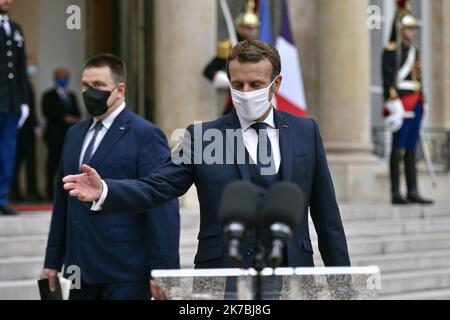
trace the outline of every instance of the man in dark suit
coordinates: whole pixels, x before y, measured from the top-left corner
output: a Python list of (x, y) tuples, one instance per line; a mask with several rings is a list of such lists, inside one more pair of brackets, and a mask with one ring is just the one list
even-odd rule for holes
[(44, 269), (42, 278), (48, 278), (52, 288), (63, 263), (66, 268), (65, 276), (70, 276), (67, 267), (78, 266), (81, 272), (81, 288), (71, 290), (70, 298), (75, 300), (82, 299), (129, 299), (138, 300), (150, 298), (150, 269), (170, 269), (179, 268), (179, 209), (178, 200), (173, 200), (162, 206), (150, 211), (142, 210), (133, 215), (93, 216), (88, 205), (68, 196), (62, 187), (62, 178), (69, 173), (79, 172), (82, 163), (88, 163), (104, 176), (115, 179), (134, 179), (147, 176), (163, 162), (170, 154), (165, 136), (159, 128), (129, 110), (125, 102), (125, 66), (120, 58), (110, 55), (99, 55), (87, 61), (83, 74), (83, 90), (85, 105), (92, 118), (76, 125), (69, 129), (65, 141), (58, 176), (55, 199)]
[(54, 194), (55, 176), (60, 159), (66, 133), (71, 126), (80, 121), (80, 112), (77, 100), (75, 94), (67, 89), (69, 84), (70, 76), (69, 72), (62, 68), (55, 70), (54, 75), (55, 88), (48, 91), (43, 94), (42, 103), (43, 114), (47, 122), (44, 133), (44, 137), (47, 147), (47, 197), (52, 200)]
[(8, 13), (12, 4), (12, 0), (0, 0), (0, 215), (14, 215), (16, 213), (8, 207), (8, 196), (10, 184), (13, 178), (17, 142), (18, 128), (23, 125), (29, 114), (29, 108), (27, 104), (27, 82), (25, 42), (22, 29), (17, 23), (9, 20)]
[[(83, 166), (83, 174), (68, 176), (63, 179), (64, 187), (71, 196), (87, 202), (93, 202), (93, 216), (101, 217), (105, 214), (136, 212), (153, 207), (183, 195), (194, 183), (197, 187), (201, 218), (198, 248), (195, 262), (196, 268), (218, 268), (229, 267), (219, 219), (219, 209), (222, 192), (227, 185), (236, 180), (247, 180), (258, 186), (262, 194), (278, 181), (288, 181), (297, 185), (303, 190), (305, 197), (304, 209), (300, 213), (303, 223), (299, 226), (287, 248), (284, 266), (297, 267), (313, 266), (313, 252), (308, 227), (308, 207), (316, 228), (321, 256), (326, 266), (349, 266), (350, 262), (345, 235), (318, 125), (314, 120), (298, 118), (276, 110), (271, 102), (282, 84), (280, 53), (273, 47), (257, 40), (241, 42), (234, 48), (228, 60), (228, 72), (236, 111), (215, 121), (191, 126), (187, 130), (186, 138), (178, 156), (174, 155), (161, 167), (144, 179), (120, 181), (107, 179), (103, 181), (98, 173), (88, 165)], [(213, 161), (204, 157), (211, 153), (211, 134), (215, 137), (215, 154), (221, 156)], [(243, 254), (250, 257), (256, 252), (253, 248), (248, 248)]]

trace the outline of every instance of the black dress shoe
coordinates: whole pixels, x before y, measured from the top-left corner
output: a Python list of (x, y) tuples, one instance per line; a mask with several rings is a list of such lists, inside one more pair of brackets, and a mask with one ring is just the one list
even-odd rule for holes
[(419, 194), (415, 193), (411, 194), (408, 194), (408, 199), (411, 203), (425, 205), (430, 205), (434, 204), (434, 201), (422, 198)]
[(409, 200), (404, 198), (400, 196), (393, 196), (392, 200), (392, 204), (395, 205), (406, 205), (410, 204), (410, 202)]
[(7, 207), (0, 207), (0, 215), (9, 216), (14, 216), (18, 215), (18, 213), (11, 209)]
[(23, 197), (17, 194), (12, 194), (10, 197), (10, 202), (15, 204), (19, 204), (23, 202), (24, 201)]

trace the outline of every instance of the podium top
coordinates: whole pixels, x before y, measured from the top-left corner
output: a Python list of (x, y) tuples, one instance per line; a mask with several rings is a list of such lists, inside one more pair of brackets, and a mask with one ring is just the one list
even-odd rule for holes
[[(320, 300), (331, 299), (336, 300), (377, 299), (381, 283), (380, 268), (375, 266), (367, 267), (295, 268), (264, 269), (262, 273), (260, 292), (263, 300)], [(253, 269), (199, 269), (195, 270), (156, 270), (152, 272), (152, 276), (160, 285), (170, 299), (179, 300), (251, 300), (258, 287), (256, 286), (257, 272)]]
[[(268, 268), (263, 270), (262, 276), (293, 276), (297, 275), (300, 276), (339, 275), (380, 275), (381, 272), (379, 266), (369, 266), (367, 267), (328, 267), (306, 268), (282, 268), (274, 269)], [(152, 277), (157, 278), (183, 278), (190, 277), (194, 278), (211, 277), (250, 277), (258, 275), (255, 269), (182, 269), (180, 270), (152, 270)]]

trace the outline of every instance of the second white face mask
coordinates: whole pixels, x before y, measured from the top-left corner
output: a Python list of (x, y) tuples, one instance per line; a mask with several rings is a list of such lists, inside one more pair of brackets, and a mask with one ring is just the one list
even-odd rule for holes
[(269, 93), (272, 86), (278, 77), (276, 77), (273, 81), (268, 87), (258, 90), (250, 92), (242, 92), (238, 90), (231, 88), (231, 93), (232, 99), (238, 115), (242, 117), (248, 121), (255, 121), (261, 118), (267, 111), (271, 107), (272, 101), (269, 101)]

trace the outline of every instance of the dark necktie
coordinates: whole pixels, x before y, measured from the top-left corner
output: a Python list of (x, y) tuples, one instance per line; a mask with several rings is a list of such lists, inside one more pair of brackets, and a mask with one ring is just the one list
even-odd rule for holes
[(256, 123), (251, 126), (255, 131), (258, 135), (257, 160), (257, 165), (259, 169), (265, 168), (267, 170), (263, 172), (267, 174), (269, 168), (274, 167), (274, 171), (269, 173), (272, 175), (276, 175), (276, 171), (272, 147), (269, 137), (267, 128), (268, 129), (269, 125), (265, 123)]
[(99, 133), (103, 126), (101, 121), (97, 122), (94, 128), (94, 135), (89, 144), (84, 155), (82, 165), (87, 164), (89, 164), (94, 154), (94, 147)]
[(7, 22), (3, 19), (1, 19), (0, 22), (0, 35), (4, 35), (2, 36), (6, 37), (8, 36), (6, 32), (5, 26), (5, 22)]

